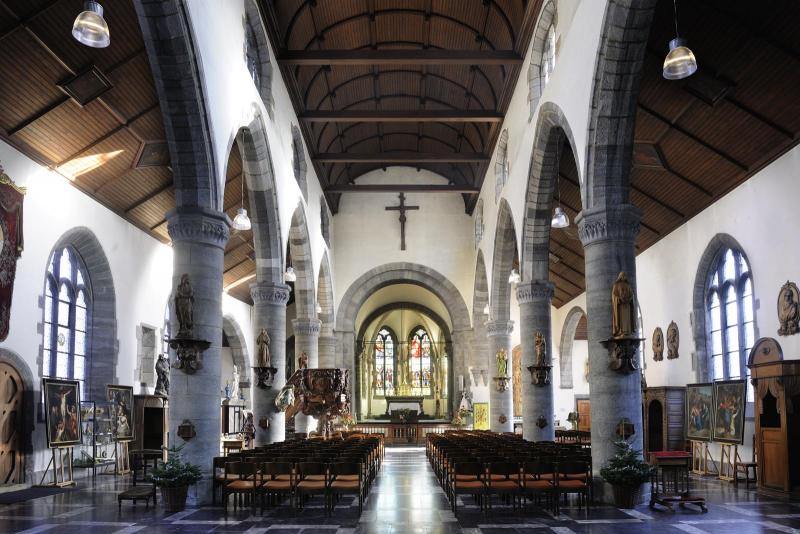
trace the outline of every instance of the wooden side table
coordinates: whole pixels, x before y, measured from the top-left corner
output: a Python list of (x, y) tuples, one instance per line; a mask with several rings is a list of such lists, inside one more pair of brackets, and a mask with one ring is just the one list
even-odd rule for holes
[(690, 453), (677, 451), (650, 452), (650, 462), (656, 469), (651, 478), (651, 491), (650, 508), (654, 509), (656, 504), (666, 506), (670, 511), (674, 511), (672, 504), (677, 503), (682, 507), (689, 503), (700, 507), (703, 512), (707, 512), (705, 498), (691, 495), (689, 473), (691, 467), (692, 457)]

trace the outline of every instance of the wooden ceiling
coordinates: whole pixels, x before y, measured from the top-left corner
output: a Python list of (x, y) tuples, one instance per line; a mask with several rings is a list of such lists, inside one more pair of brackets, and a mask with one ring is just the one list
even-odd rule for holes
[[(800, 136), (800, 2), (793, 0), (776, 0), (756, 4), (748, 0), (697, 0), (678, 2), (680, 31), (697, 58), (699, 69), (692, 77), (681, 81), (669, 81), (662, 78), (661, 71), (669, 40), (674, 37), (673, 4), (672, 0), (661, 0), (658, 4), (650, 37), (639, 98), (635, 131), (634, 165), (631, 176), (631, 202), (642, 210), (641, 230), (637, 240), (637, 252), (642, 252), (797, 144)], [(584, 260), (582, 248), (573, 223), (572, 228), (552, 231), (550, 274), (556, 286), (554, 305), (559, 307), (584, 291)], [(580, 205), (578, 173), (568, 148), (562, 160), (560, 184), (562, 204), (573, 222)]]
[[(353, 184), (363, 173), (397, 163), (435, 172), (449, 179), (450, 187), (416, 187), (424, 191), (462, 191), (468, 213), (472, 210), (491, 160), (501, 124), (522, 67), (522, 59), (529, 44), (541, 0), (318, 0), (260, 0), (271, 40), (303, 131), (306, 145), (329, 202), (335, 213), (341, 193), (377, 189)], [(400, 191), (396, 184), (381, 184), (383, 190)]]

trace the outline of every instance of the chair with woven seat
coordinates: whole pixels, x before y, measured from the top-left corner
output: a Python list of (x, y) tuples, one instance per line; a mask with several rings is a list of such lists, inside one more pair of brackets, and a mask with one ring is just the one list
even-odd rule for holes
[(329, 500), (329, 509), (331, 513), (335, 507), (335, 503), (338, 496), (344, 494), (357, 494), (359, 503), (359, 514), (361, 513), (365, 494), (365, 487), (362, 468), (359, 463), (351, 462), (337, 462), (330, 465)]
[(298, 509), (302, 508), (304, 503), (304, 498), (313, 495), (322, 495), (327, 501), (329, 487), (328, 470), (324, 463), (316, 462), (300, 462), (298, 465), (296, 482), (295, 487), (295, 496)]
[[(235, 497), (240, 496), (249, 496), (251, 507), (254, 508), (258, 489), (260, 482), (258, 475), (258, 465), (254, 463), (238, 462), (227, 462), (225, 465), (225, 483), (223, 487), (223, 497), (225, 514), (227, 514), (228, 504), (228, 498), (232, 493)], [(236, 510), (238, 499), (234, 497), (234, 510)]]
[(492, 501), (491, 500), (493, 494), (500, 496), (510, 496), (512, 499), (512, 506), (515, 511), (517, 507), (517, 500), (522, 491), (519, 464), (515, 462), (501, 461), (496, 461), (488, 464), (486, 475), (486, 494), (487, 508), (491, 512)]
[(264, 504), (265, 500), (269, 504), (278, 503), (280, 495), (285, 495), (289, 497), (290, 508), (293, 504), (293, 499), (295, 488), (295, 481), (294, 468), (292, 464), (287, 462), (276, 461), (263, 463), (260, 468), (262, 477), (260, 489), (262, 497), (262, 501), (261, 512), (264, 513)]
[(559, 463), (558, 467), (555, 492), (556, 492), (556, 513), (558, 513), (559, 500), (561, 495), (578, 494), (579, 498), (578, 503), (580, 509), (584, 499), (588, 507), (590, 501), (591, 489), (591, 476), (588, 462), (583, 461), (567, 460)]
[(451, 504), (454, 514), (457, 513), (457, 500), (459, 494), (469, 494), (473, 496), (479, 504), (482, 511), (484, 508), (484, 500), (486, 487), (484, 478), (485, 474), (484, 466), (480, 462), (470, 461), (468, 462), (458, 462), (454, 463), (450, 472), (449, 489)]
[(550, 461), (532, 461), (524, 462), (522, 466), (521, 480), (522, 492), (525, 497), (529, 497), (538, 504), (541, 496), (545, 496), (550, 503), (552, 508), (555, 509), (555, 505), (553, 505), (555, 488), (554, 481), (554, 475), (555, 467)]

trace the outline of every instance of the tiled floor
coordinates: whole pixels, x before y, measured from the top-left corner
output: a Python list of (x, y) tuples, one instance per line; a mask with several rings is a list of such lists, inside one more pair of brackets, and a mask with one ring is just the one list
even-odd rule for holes
[(321, 501), (314, 501), (297, 515), (283, 508), (268, 510), (264, 516), (250, 514), (249, 510), (232, 513), (225, 519), (221, 508), (205, 507), (168, 515), (160, 508), (145, 510), (143, 505), (123, 504), (121, 513), (117, 511), (116, 493), (125, 483), (99, 476), (96, 486), (85, 487), (91, 483), (81, 481), (82, 490), (13, 505), (0, 506), (0, 533), (104, 534), (201, 532), (300, 533), (348, 534), (365, 533), (444, 533), (487, 534), (542, 533), (573, 534), (592, 533), (613, 534), (631, 533), (714, 534), (787, 533), (800, 534), (800, 501), (788, 502), (760, 496), (752, 490), (734, 489), (731, 484), (709, 479), (695, 481), (697, 492), (705, 494), (709, 502), (709, 512), (705, 514), (689, 510), (679, 510), (673, 513), (654, 511), (643, 505), (629, 512), (609, 507), (594, 507), (589, 512), (566, 506), (558, 518), (534, 507), (521, 514), (495, 504), (493, 514), (485, 516), (467, 501), (455, 517), (425, 458), (424, 449), (388, 449), (385, 462), (362, 515), (358, 516), (357, 505), (344, 499), (332, 518), (324, 517)]

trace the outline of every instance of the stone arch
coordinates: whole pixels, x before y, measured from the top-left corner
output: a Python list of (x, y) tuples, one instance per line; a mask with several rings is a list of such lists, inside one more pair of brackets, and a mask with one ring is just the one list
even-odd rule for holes
[(289, 248), (293, 267), (297, 276), (295, 287), (296, 318), (317, 319), (315, 291), (314, 268), (308, 228), (305, 212), (302, 203), (296, 208), (292, 217), (289, 232)]
[(260, 282), (283, 283), (283, 248), (281, 244), (281, 235), (276, 183), (263, 117), (258, 114), (247, 127), (240, 128), (235, 137), (241, 155), (243, 172), (246, 180), (249, 197), (249, 208), (252, 225), (256, 266), (256, 279)]
[(271, 118), (274, 110), (274, 104), (272, 92), (272, 65), (270, 61), (270, 52), (267, 33), (259, 8), (254, 0), (245, 0), (245, 17), (244, 21), (245, 31), (245, 58), (247, 62), (248, 70), (255, 69), (256, 75), (251, 74), (259, 94)]
[(7, 363), (17, 370), (22, 380), (24, 388), (22, 415), (24, 415), (21, 425), (22, 448), (25, 458), (24, 471), (26, 484), (34, 483), (34, 460), (33, 433), (36, 427), (34, 416), (36, 409), (36, 403), (41, 393), (37, 391), (38, 380), (34, 380), (33, 374), (27, 363), (16, 353), (10, 350), (0, 347), (0, 363)]
[[(488, 349), (486, 330), (486, 322), (489, 318), (484, 312), (485, 307), (489, 304), (489, 291), (486, 267), (483, 252), (478, 250), (476, 262), (472, 309), (473, 339), (473, 350), (470, 352), (468, 366), (477, 370), (482, 369), (486, 369), (486, 359), (482, 356), (487, 353)], [(477, 375), (473, 374), (477, 383)]]
[(170, 165), (172, 169), (175, 187), (176, 205), (180, 207), (199, 207), (221, 211), (224, 191), (217, 179), (211, 132), (205, 98), (199, 53), (196, 49), (185, 0), (165, 0), (158, 2), (134, 2), (154, 79), (170, 154)]
[(575, 154), (575, 141), (569, 124), (561, 108), (550, 101), (542, 104), (537, 123), (527, 185), (523, 226), (521, 262), (521, 274), (525, 280), (549, 280), (549, 249), (551, 213), (554, 189), (558, 179), (562, 150), (566, 148)]
[(228, 340), (233, 360), (240, 372), (240, 387), (243, 391), (246, 405), (248, 408), (250, 405), (251, 369), (252, 364), (249, 356), (245, 337), (239, 325), (233, 316), (224, 314), (223, 319), (222, 329)]
[(295, 125), (291, 125), (293, 164), (294, 175), (304, 199), (308, 201), (307, 184), (307, 162), (303, 139), (300, 129)]
[(562, 330), (559, 352), (560, 386), (563, 389), (569, 389), (573, 388), (572, 355), (572, 347), (577, 328), (581, 320), (586, 314), (584, 310), (579, 306), (575, 306), (567, 313)]
[[(724, 250), (730, 248), (739, 250), (751, 266), (751, 277), (753, 277), (752, 265), (743, 248), (735, 238), (725, 233), (718, 233), (711, 239), (700, 259), (696, 273), (693, 290), (692, 309), (692, 334), (694, 342), (695, 351), (693, 355), (693, 364), (696, 376), (698, 382), (712, 381), (710, 370), (710, 355), (707, 348), (706, 324), (707, 320), (706, 307), (706, 293), (710, 270), (717, 262)], [(758, 339), (758, 325), (754, 322), (754, 339)], [(752, 287), (755, 288), (755, 280)]]
[(542, 95), (542, 91), (540, 74), (543, 55), (549, 28), (557, 25), (557, 11), (556, 4), (553, 0), (549, 0), (541, 10), (532, 42), (531, 49), (531, 54), (527, 77), (528, 85), (528, 99), (530, 112), (529, 121), (533, 118), (537, 106)]
[(499, 207), (495, 236), (491, 283), (491, 321), (510, 321), (510, 306), (511, 286), (508, 281), (515, 257), (516, 243), (516, 233), (511, 209), (506, 199), (502, 199)]
[[(67, 246), (72, 247), (86, 270), (88, 279), (86, 283), (90, 294), (90, 323), (87, 335), (87, 387), (89, 394), (86, 400), (100, 400), (105, 398), (105, 388), (107, 384), (117, 384), (118, 342), (117, 336), (116, 299), (113, 278), (108, 260), (100, 243), (93, 232), (85, 227), (75, 227), (63, 234), (52, 248), (47, 260), (49, 264), (55, 251)], [(43, 348), (40, 344), (38, 363), (39, 376), (43, 376)]]
[(318, 316), (321, 322), (321, 336), (329, 336), (333, 335), (334, 323), (334, 305), (333, 284), (329, 259), (327, 251), (324, 254), (320, 264), (317, 289), (318, 301), (321, 311)]
[(588, 126), (585, 183), (582, 189), (584, 209), (596, 207), (627, 204), (629, 199), (629, 176), (631, 167), (636, 109), (643, 64), (649, 34), (657, 0), (609, 0), (605, 14), (595, 68), (594, 83)]

